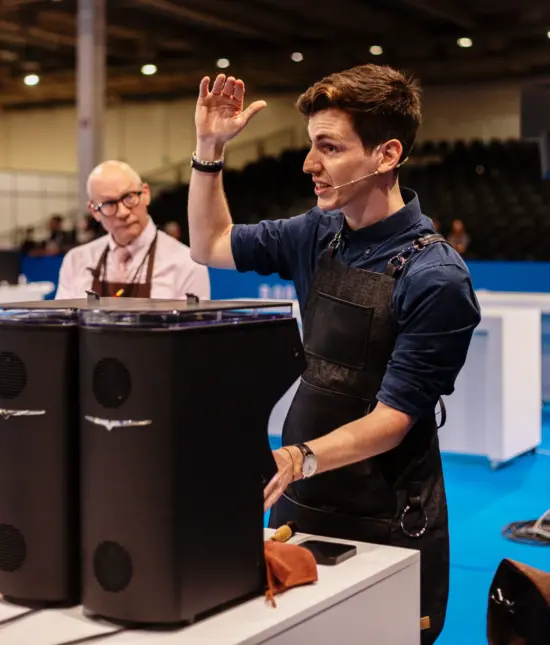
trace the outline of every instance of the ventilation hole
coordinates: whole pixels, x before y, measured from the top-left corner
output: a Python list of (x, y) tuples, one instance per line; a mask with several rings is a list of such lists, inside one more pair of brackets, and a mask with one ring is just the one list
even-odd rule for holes
[(20, 395), (26, 385), (27, 377), (25, 366), (21, 359), (15, 354), (11, 352), (0, 352), (0, 397), (7, 399), (13, 399)]
[(105, 591), (112, 592), (121, 592), (127, 587), (132, 578), (133, 572), (132, 561), (127, 551), (120, 544), (113, 542), (107, 541), (99, 544), (95, 551), (93, 564), (95, 577), (100, 585)]
[(124, 404), (130, 394), (131, 388), (131, 381), (130, 374), (126, 367), (119, 361), (113, 358), (106, 358), (99, 361), (94, 368), (93, 377), (93, 388), (94, 394), (98, 402), (103, 406), (107, 408), (117, 408)]
[(22, 533), (18, 529), (11, 525), (5, 524), (0, 524), (0, 570), (7, 572), (15, 572), (21, 567), (26, 559), (27, 552), (26, 543)]

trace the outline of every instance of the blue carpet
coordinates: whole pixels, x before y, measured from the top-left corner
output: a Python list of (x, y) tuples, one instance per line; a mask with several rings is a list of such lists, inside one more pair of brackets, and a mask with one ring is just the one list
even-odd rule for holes
[[(550, 406), (543, 409), (543, 441), (540, 454), (523, 456), (496, 471), (492, 471), (486, 459), (447, 455), (443, 456), (449, 512), (451, 543), (451, 574), (449, 603), (446, 626), (436, 645), (486, 645), (485, 633), (488, 589), (496, 569), (503, 558), (511, 558), (550, 572), (550, 547), (523, 545), (512, 542), (502, 537), (501, 529), (512, 521), (535, 519), (550, 507)], [(272, 436), (272, 448), (280, 447), (280, 440)]]

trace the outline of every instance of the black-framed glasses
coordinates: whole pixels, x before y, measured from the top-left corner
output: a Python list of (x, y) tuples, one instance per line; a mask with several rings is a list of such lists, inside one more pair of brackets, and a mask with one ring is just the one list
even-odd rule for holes
[(111, 217), (117, 214), (119, 203), (121, 203), (128, 208), (134, 208), (140, 204), (141, 198), (143, 191), (133, 191), (123, 195), (119, 199), (106, 201), (93, 206), (93, 211), (99, 212), (106, 217)]

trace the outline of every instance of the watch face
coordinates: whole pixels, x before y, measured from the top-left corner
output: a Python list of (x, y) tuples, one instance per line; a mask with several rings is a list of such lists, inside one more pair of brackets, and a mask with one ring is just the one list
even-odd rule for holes
[(317, 460), (315, 456), (310, 454), (305, 457), (303, 462), (302, 469), (302, 473), (305, 478), (312, 476), (315, 472), (317, 468)]

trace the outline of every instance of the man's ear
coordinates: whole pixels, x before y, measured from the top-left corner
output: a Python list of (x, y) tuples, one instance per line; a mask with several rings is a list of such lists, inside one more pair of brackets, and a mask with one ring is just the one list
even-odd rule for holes
[(380, 174), (388, 173), (394, 170), (398, 165), (403, 152), (403, 147), (400, 141), (396, 139), (391, 139), (380, 146), (380, 152), (381, 158), (378, 166), (378, 170)]
[(88, 211), (96, 221), (100, 222), (101, 221), (99, 212), (94, 209), (91, 201), (87, 201), (87, 209)]
[(149, 206), (151, 201), (151, 193), (149, 185), (145, 182), (142, 186), (142, 199), (146, 206)]

